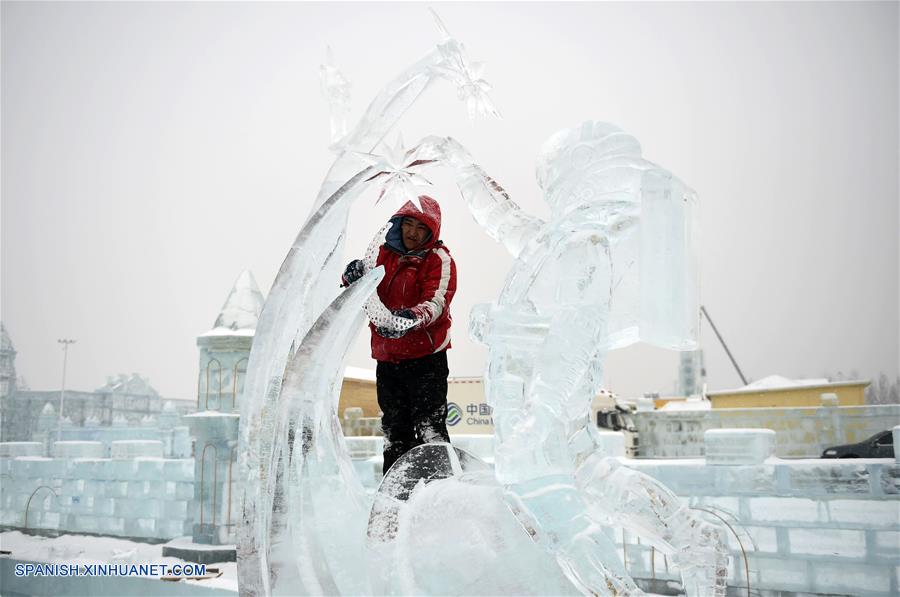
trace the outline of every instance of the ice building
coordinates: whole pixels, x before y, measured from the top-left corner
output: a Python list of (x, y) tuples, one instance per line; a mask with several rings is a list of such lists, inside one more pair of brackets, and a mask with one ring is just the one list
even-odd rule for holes
[(198, 337), (199, 365), (197, 400), (197, 412), (183, 417), (190, 427), (194, 445), (194, 468), (195, 490), (193, 504), (193, 522), (191, 532), (194, 543), (220, 545), (233, 543), (238, 511), (236, 500), (236, 479), (235, 470), (240, 403), (248, 359), (259, 315), (264, 303), (264, 298), (251, 272), (245, 270), (239, 275), (211, 329)]
[(36, 529), (45, 534), (86, 533), (158, 540), (185, 535), (189, 503), (193, 497), (193, 472), (192, 445), (187, 426), (181, 420), (183, 414), (194, 410), (193, 401), (162, 398), (147, 379), (136, 373), (110, 376), (103, 385), (92, 392), (66, 390), (62, 422), (59, 418), (61, 390), (35, 391), (16, 386), (15, 350), (4, 327), (0, 361), (4, 381), (0, 407), (2, 435), (0, 451), (0, 525), (7, 528)]
[(89, 441), (102, 443), (104, 455), (109, 456), (113, 442), (127, 440), (160, 441), (164, 448), (164, 454), (169, 457), (190, 457), (190, 440), (187, 430), (180, 421), (181, 416), (195, 409), (190, 401), (164, 398), (152, 387), (149, 380), (136, 373), (109, 376), (104, 385), (91, 392), (66, 389), (62, 425), (58, 425), (58, 415), (62, 398), (62, 390), (40, 390), (20, 389), (15, 386), (14, 349), (9, 341), (10, 350), (1, 357), (7, 366), (7, 392), (0, 395), (1, 422), (0, 427), (0, 440), (7, 442), (39, 442), (43, 447), (40, 455), (51, 455), (53, 441)]
[(200, 359), (198, 380), (197, 411), (236, 412), (237, 400), (242, 391), (250, 349), (259, 314), (264, 303), (264, 298), (251, 272), (244, 269), (234, 284), (212, 328), (197, 338)]
[[(59, 391), (16, 390), (11, 380), (2, 398), (3, 441), (0, 445), (0, 475), (13, 479), (0, 484), (0, 526), (41, 530), (48, 533), (89, 533), (158, 541), (188, 536), (188, 543), (227, 544), (236, 514), (231, 465), (234, 461), (238, 416), (232, 411), (240, 402), (244, 372), (263, 298), (250, 271), (239, 275), (212, 327), (197, 339), (199, 354), (197, 394), (192, 400), (163, 399), (145, 378), (137, 374), (112, 376), (95, 392), (66, 391), (62, 426), (58, 426)], [(15, 380), (14, 349), (5, 328), (0, 364), (4, 365), (4, 379)], [(220, 552), (207, 550), (208, 557)]]

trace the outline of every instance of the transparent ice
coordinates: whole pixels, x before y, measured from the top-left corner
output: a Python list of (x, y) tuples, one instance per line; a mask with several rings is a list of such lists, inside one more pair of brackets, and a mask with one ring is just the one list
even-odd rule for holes
[[(344, 352), (361, 323), (362, 307), (380, 274), (372, 271), (346, 296), (336, 298), (347, 219), (353, 201), (363, 189), (382, 183), (381, 190), (388, 193), (404, 177), (391, 176), (378, 180), (379, 164), (391, 160), (372, 160), (377, 148), (405, 112), (430, 83), (458, 70), (464, 62), (462, 45), (448, 37), (442, 27), (443, 43), (388, 83), (373, 100), (354, 128), (341, 137), (350, 89), (333, 64), (324, 66), (322, 85), (331, 107), (333, 146), (337, 156), (323, 182), (311, 214), (296, 237), (274, 281), (258, 322), (249, 361), (241, 413), (239, 467), (242, 489), (242, 514), (238, 534), (238, 567), (242, 595), (289, 593), (369, 593), (368, 580), (359, 566), (368, 512), (361, 485), (352, 470), (335, 412)], [(384, 314), (385, 323), (399, 329), (409, 321)], [(466, 92), (477, 100), (485, 95), (481, 87)], [(303, 449), (294, 450), (294, 441), (300, 437)], [(328, 515), (340, 513), (339, 521)]]
[[(642, 158), (638, 141), (610, 124), (590, 122), (552, 136), (538, 158), (538, 180), (553, 214), (547, 222), (524, 213), (457, 141), (430, 136), (408, 151), (400, 143), (385, 157), (384, 139), (405, 111), (436, 77), (451, 80), (472, 114), (496, 114), (477, 66), (466, 61), (462, 46), (440, 24), (442, 43), (382, 88), (355, 127), (343, 135), (348, 85), (331, 64), (323, 69), (323, 88), (331, 104), (335, 157), (312, 211), (284, 260), (259, 319), (247, 374), (240, 432), (240, 469), (243, 488), (243, 511), (239, 530), (238, 563), (241, 595), (293, 594), (562, 593), (614, 594), (640, 592), (619, 559), (609, 533), (612, 526), (625, 526), (674, 559), (690, 594), (723, 594), (727, 557), (720, 529), (688, 509), (666, 487), (602, 454), (589, 417), (590, 401), (599, 388), (605, 351), (639, 341), (677, 350), (693, 348), (697, 327), (697, 273), (694, 238), (695, 194), (668, 172)], [(515, 257), (515, 262), (497, 302), (474, 309), (469, 331), (490, 349), (485, 386), (495, 419), (495, 470), (461, 466), (449, 449), (444, 474), (422, 479), (398, 461), (404, 500), (391, 495), (394, 530), (373, 544), (371, 520), (389, 487), (379, 493), (374, 511), (351, 464), (336, 414), (343, 358), (366, 316), (380, 326), (400, 330), (411, 322), (391, 315), (373, 292), (384, 272), (373, 263), (385, 229), (377, 234), (365, 256), (367, 275), (338, 294), (346, 220), (355, 197), (369, 187), (403, 201), (417, 181), (414, 169), (434, 163), (450, 168), (474, 218)], [(471, 572), (463, 578), (447, 578), (434, 562), (466, 564)], [(407, 463), (435, 446), (425, 445), (408, 455)]]

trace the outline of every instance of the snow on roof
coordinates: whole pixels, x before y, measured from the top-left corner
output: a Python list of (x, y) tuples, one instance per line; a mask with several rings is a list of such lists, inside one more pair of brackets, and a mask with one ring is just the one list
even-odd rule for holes
[(861, 383), (868, 384), (868, 382), (860, 380), (854, 381), (830, 381), (826, 378), (813, 378), (791, 379), (778, 375), (771, 375), (746, 385), (742, 387), (728, 390), (718, 390), (714, 392), (707, 392), (707, 395), (713, 395), (738, 392), (742, 393), (746, 393), (778, 389), (785, 389), (809, 387), (821, 387), (855, 385)]
[(808, 386), (824, 385), (830, 383), (827, 378), (790, 379), (779, 375), (771, 375), (746, 385), (741, 389), (767, 389)]
[[(250, 270), (244, 270), (236, 280), (214, 324), (213, 329), (202, 336), (219, 335), (252, 335), (252, 331), (256, 328), (265, 300)], [(243, 331), (250, 330), (251, 334), (234, 334), (238, 330)]]
[(707, 399), (696, 397), (690, 397), (684, 400), (671, 400), (657, 410), (672, 411), (684, 411), (707, 410), (711, 410), (711, 402)]

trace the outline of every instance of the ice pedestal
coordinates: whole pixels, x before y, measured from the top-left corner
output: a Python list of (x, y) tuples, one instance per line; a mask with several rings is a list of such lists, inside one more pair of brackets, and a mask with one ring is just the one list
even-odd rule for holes
[(233, 467), (236, 457), (239, 415), (235, 414), (207, 411), (184, 416), (184, 420), (188, 422), (194, 441), (194, 456), (195, 464), (192, 538), (195, 543), (217, 545), (234, 544), (238, 511), (238, 506), (234, 497), (235, 477)]
[(394, 465), (378, 489), (369, 522), (367, 547), (368, 565), (374, 595), (397, 595), (476, 594), (487, 595), (520, 594), (555, 595), (577, 594), (553, 559), (527, 533), (504, 502), (503, 489), (496, 480), (489, 465), (463, 450), (444, 444), (425, 444), (412, 449)]

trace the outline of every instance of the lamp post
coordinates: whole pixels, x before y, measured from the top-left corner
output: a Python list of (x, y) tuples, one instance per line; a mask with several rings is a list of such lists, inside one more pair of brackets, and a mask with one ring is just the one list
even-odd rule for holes
[(64, 406), (66, 387), (66, 377), (67, 357), (67, 353), (69, 345), (75, 343), (77, 340), (69, 339), (58, 339), (57, 342), (63, 345), (64, 360), (63, 361), (62, 386), (61, 390), (59, 414), (58, 418), (57, 441), (61, 441), (62, 424), (64, 413)]

